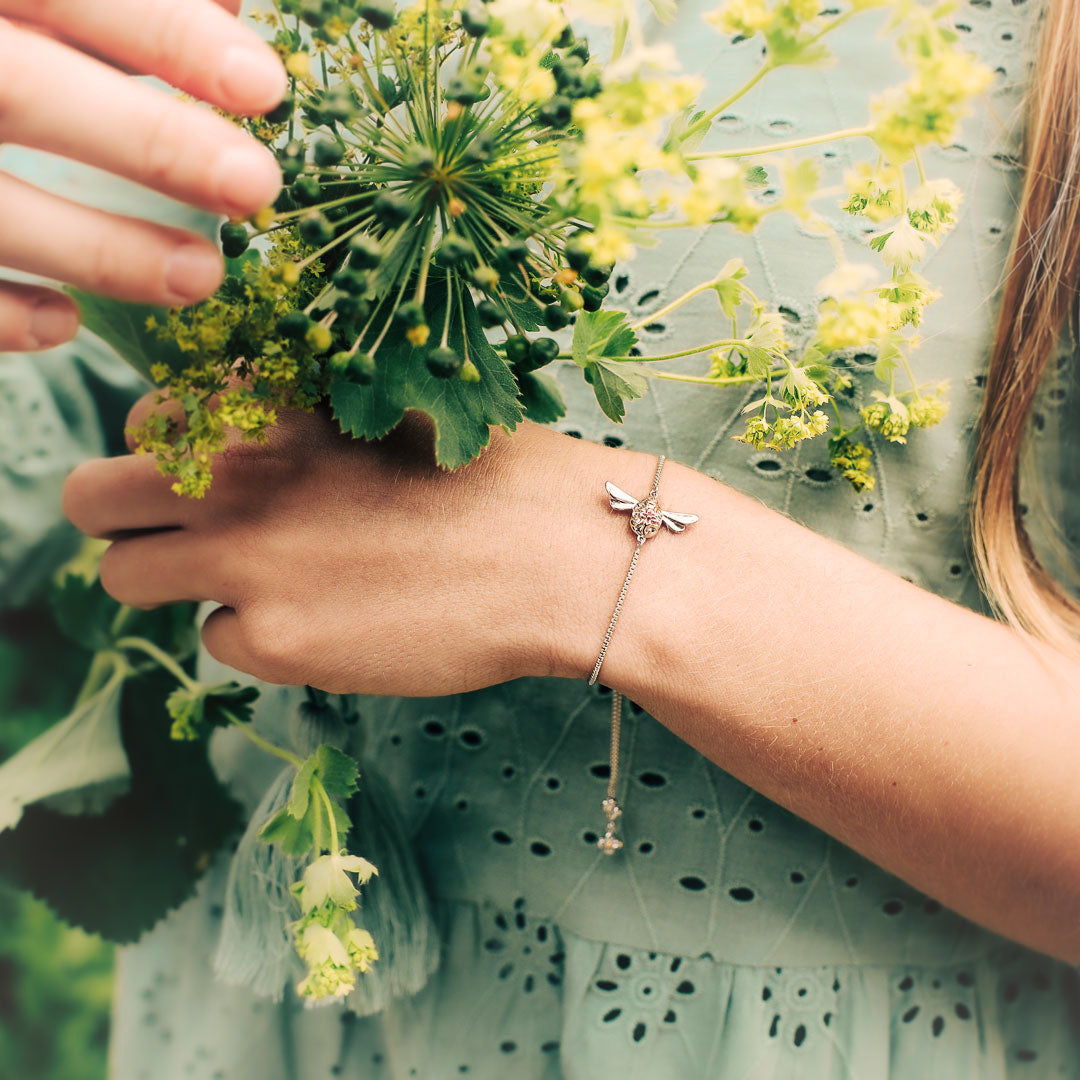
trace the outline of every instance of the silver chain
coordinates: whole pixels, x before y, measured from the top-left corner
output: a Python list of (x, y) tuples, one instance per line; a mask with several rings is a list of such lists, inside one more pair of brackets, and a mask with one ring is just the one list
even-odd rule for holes
[[(598, 846), (605, 854), (612, 855), (622, 846), (622, 841), (615, 836), (615, 821), (622, 812), (616, 799), (623, 695), (613, 688), (612, 695), (610, 751), (609, 756), (609, 775), (606, 796), (602, 804), (606, 819), (605, 833), (598, 841)], [(647, 538), (643, 535), (636, 535), (636, 546), (620, 591), (596, 661), (588, 682), (590, 686), (596, 683), (616, 624), (620, 614), (644, 544)], [(665, 456), (660, 454), (648, 498), (656, 500)]]

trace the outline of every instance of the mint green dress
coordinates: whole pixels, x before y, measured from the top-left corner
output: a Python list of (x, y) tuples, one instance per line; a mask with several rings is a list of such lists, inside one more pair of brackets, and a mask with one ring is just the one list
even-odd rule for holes
[[(192, 900), (119, 956), (111, 1080), (542, 1080), (692, 1080), (1008, 1080), (1080, 1077), (1080, 980), (1075, 969), (979, 928), (739, 782), (634, 706), (627, 710), (623, 743), (623, 852), (608, 859), (595, 846), (606, 779), (609, 696), (580, 682), (529, 679), (451, 698), (361, 700), (364, 754), (382, 773), (401, 805), (438, 928), (441, 962), (423, 989), (366, 1016), (342, 1004), (306, 1009), (287, 991), (278, 1001), (214, 978), (231, 852), (219, 857)], [(620, 428), (605, 421), (574, 372), (561, 373), (570, 408), (560, 428), (576, 436), (668, 455), (744, 491), (916, 583), (961, 604), (980, 605), (964, 545), (965, 486), (999, 279), (1020, 179), (1015, 116), (1038, 22), (1037, 0), (972, 0), (958, 14), (959, 31), (998, 74), (995, 88), (954, 145), (925, 155), (930, 175), (952, 177), (967, 195), (961, 224), (925, 267), (946, 294), (931, 310), (918, 363), (922, 377), (951, 379), (952, 413), (940, 427), (914, 433), (907, 448), (878, 444), (877, 487), (859, 495), (829, 468), (823, 439), (777, 457), (732, 441), (746, 396), (675, 384), (654, 385)], [(733, 253), (744, 256), (758, 290), (781, 304), (794, 339), (812, 324), (816, 283), (831, 266), (827, 247), (778, 215), (753, 236), (676, 234), (620, 271), (613, 285), (621, 306), (646, 313), (714, 272)], [(719, 121), (716, 144), (749, 145), (863, 123), (868, 94), (899, 74), (888, 50), (870, 37), (873, 15), (835, 33), (838, 67), (775, 73)], [(688, 70), (704, 72), (717, 88), (740, 84), (758, 60), (755, 42), (725, 43), (700, 21), (710, 4), (692, 0), (654, 38), (675, 40)], [(213, 743), (214, 764), (252, 812), (277, 775), (273, 764), (227, 731)], [(256, 719), (261, 731), (288, 741), (300, 690), (267, 688)], [(1036, 440), (1058, 439), (1057, 417), (1076, 406), (1063, 384), (1050, 380), (1036, 412)], [(649, 338), (672, 348), (701, 339), (712, 310), (703, 304), (697, 315), (649, 328)], [(818, 151), (829, 182), (837, 182), (869, 146), (848, 141)], [(866, 224), (831, 211), (854, 256)], [(28, 394), (49, 392), (17, 358), (9, 362)], [(620, 567), (597, 567), (596, 588), (617, 589)], [(863, 401), (874, 386), (868, 364), (856, 387)], [(38, 505), (39, 520), (55, 520), (55, 510)]]

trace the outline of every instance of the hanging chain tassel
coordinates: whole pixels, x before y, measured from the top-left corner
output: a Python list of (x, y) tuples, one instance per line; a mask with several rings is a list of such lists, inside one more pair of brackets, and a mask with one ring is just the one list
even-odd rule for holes
[(622, 694), (618, 691), (612, 689), (611, 739), (609, 763), (609, 777), (606, 797), (602, 803), (602, 808), (607, 820), (604, 834), (597, 842), (598, 848), (607, 855), (614, 855), (623, 845), (623, 841), (615, 836), (616, 819), (623, 813), (616, 799), (616, 787), (618, 776), (619, 743), (622, 714)]

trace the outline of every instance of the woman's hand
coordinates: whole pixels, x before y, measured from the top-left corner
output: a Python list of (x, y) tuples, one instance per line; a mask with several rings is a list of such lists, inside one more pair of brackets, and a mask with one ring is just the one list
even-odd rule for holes
[[(430, 425), (422, 414), (413, 414), (389, 437), (374, 445), (342, 436), (324, 414), (285, 413), (265, 444), (237, 445), (216, 461), (213, 486), (204, 500), (179, 499), (147, 456), (93, 461), (76, 468), (65, 488), (65, 512), (80, 529), (94, 536), (118, 538), (103, 556), (101, 582), (117, 600), (141, 607), (183, 600), (214, 600), (226, 606), (209, 617), (202, 632), (210, 654), (231, 666), (275, 684), (309, 684), (330, 691), (422, 696), (464, 691), (529, 674), (587, 675), (634, 539), (622, 521), (614, 521), (604, 499), (603, 480), (611, 477), (646, 490), (653, 463), (646, 455), (600, 447), (526, 423), (511, 439), (497, 431), (487, 452), (465, 469), (448, 474), (434, 466)], [(132, 412), (137, 423), (157, 395), (148, 395)]]
[[(288, 83), (274, 51), (234, 18), (242, 0), (0, 0), (0, 141), (33, 147), (93, 165), (215, 213), (244, 217), (273, 200), (280, 185), (280, 172), (272, 155), (233, 124), (205, 107), (177, 99), (124, 73), (154, 75), (204, 101), (240, 115), (268, 111), (282, 99)], [(204, 238), (136, 219), (112, 215), (64, 200), (0, 172), (0, 266), (66, 282), (90, 291), (132, 301), (170, 305), (192, 303), (212, 293), (222, 279), (222, 263), (215, 246)], [(73, 337), (78, 325), (78, 310), (70, 299), (50, 289), (0, 282), (0, 351), (47, 349)]]

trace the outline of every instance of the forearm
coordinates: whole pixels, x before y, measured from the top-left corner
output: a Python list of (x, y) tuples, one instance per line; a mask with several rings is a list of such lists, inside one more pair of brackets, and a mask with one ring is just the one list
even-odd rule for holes
[[(1010, 629), (926, 592), (701, 474), (669, 464), (661, 486), (661, 505), (700, 514), (700, 521), (680, 536), (664, 534), (647, 543), (603, 667), (601, 680), (623, 691), (682, 738), (730, 773), (949, 906), (995, 931), (1072, 962), (1080, 962), (1080, 792), (1074, 778), (1080, 757), (1080, 679), (1075, 664), (1030, 645)], [(565, 674), (588, 675), (634, 543), (624, 519), (602, 508), (586, 522), (594, 551), (579, 566), (586, 579), (575, 601), (580, 615), (564, 649)], [(605, 476), (633, 492), (647, 490), (654, 459), (630, 455), (604, 462), (633, 474)]]

